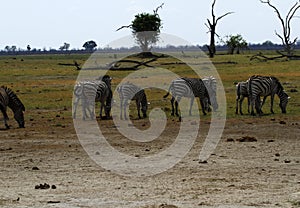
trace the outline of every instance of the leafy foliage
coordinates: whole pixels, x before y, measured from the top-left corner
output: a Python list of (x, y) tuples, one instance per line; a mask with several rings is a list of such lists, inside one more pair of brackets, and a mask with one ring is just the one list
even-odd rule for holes
[(237, 52), (235, 53), (240, 54), (240, 50), (243, 49), (249, 48), (248, 47), (248, 43), (243, 38), (240, 34), (236, 34), (238, 35), (233, 35), (227, 36), (227, 40), (225, 42), (226, 46), (227, 45), (229, 52), (229, 54), (234, 54), (235, 49), (236, 51)]
[(82, 47), (86, 48), (85, 49), (85, 50), (89, 50), (90, 51), (94, 50), (95, 47), (97, 47), (97, 45), (95, 41), (91, 40), (86, 42), (85, 42)]

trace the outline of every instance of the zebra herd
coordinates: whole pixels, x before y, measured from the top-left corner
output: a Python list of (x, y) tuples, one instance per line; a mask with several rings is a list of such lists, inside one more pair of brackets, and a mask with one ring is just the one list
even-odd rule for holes
[[(289, 97), (276, 77), (270, 76), (264, 76), (254, 75), (244, 82), (239, 82), (236, 86), (236, 114), (243, 114), (242, 109), (242, 102), (246, 96), (248, 99), (248, 113), (255, 116), (254, 107), (257, 114), (262, 115), (262, 107), (267, 97), (271, 95), (271, 105), (270, 109), (271, 113), (274, 113), (273, 108), (274, 97), (276, 93), (280, 99), (280, 106), (282, 113), (286, 113), (286, 108)], [(190, 98), (189, 115), (191, 115), (191, 111), (195, 97), (198, 97), (201, 105), (202, 111), (204, 115), (211, 111), (211, 106), (214, 112), (218, 109), (217, 94), (217, 80), (211, 76), (202, 79), (196, 78), (189, 78), (183, 77), (172, 80), (167, 93), (163, 98), (167, 98), (170, 94), (172, 95), (171, 102), (171, 115), (180, 117), (178, 111), (178, 107), (180, 100), (184, 97)], [(105, 104), (105, 113), (108, 118), (112, 102), (111, 78), (106, 75), (109, 82), (103, 80), (79, 82), (75, 86), (74, 93), (76, 97), (74, 105), (75, 109), (73, 115), (76, 119), (76, 109), (79, 100), (83, 100), (82, 104), (83, 110), (83, 119), (87, 119), (86, 110), (90, 111), (90, 118), (93, 118), (94, 114), (87, 106), (92, 105), (92, 109), (96, 106), (92, 103), (99, 100), (101, 104), (100, 113), (100, 117), (102, 117), (102, 109)], [(131, 83), (126, 83), (119, 86), (117, 90), (120, 100), (120, 119), (128, 119), (126, 112), (129, 100), (135, 100), (136, 102), (138, 117), (141, 118), (140, 110), (142, 111), (143, 117), (147, 117), (147, 113), (148, 105), (146, 93), (142, 88)], [(262, 102), (260, 99), (261, 95), (263, 98)]]
[[(242, 103), (244, 98), (247, 97), (248, 99), (248, 113), (251, 113), (251, 115), (255, 115), (254, 108), (255, 108), (257, 114), (261, 115), (263, 114), (262, 109), (263, 104), (264, 104), (267, 97), (271, 95), (271, 102), (270, 111), (273, 115), (274, 111), (273, 110), (274, 97), (276, 93), (280, 100), (279, 106), (280, 106), (282, 113), (286, 113), (286, 108), (288, 103), (289, 97), (285, 91), (282, 85), (279, 80), (275, 77), (271, 76), (264, 76), (252, 75), (248, 80), (244, 82), (240, 82), (236, 85), (237, 89), (236, 94), (237, 94), (236, 101), (236, 114), (241, 113), (239, 114), (243, 114), (242, 109)], [(263, 98), (262, 102), (260, 99), (261, 95)], [(249, 111), (251, 106), (251, 112)]]
[[(257, 114), (262, 115), (262, 107), (267, 97), (271, 96), (271, 102), (270, 111), (274, 114), (273, 107), (274, 97), (276, 93), (280, 100), (279, 106), (280, 106), (282, 113), (286, 113), (286, 108), (288, 103), (289, 97), (284, 90), (282, 85), (276, 77), (270, 76), (264, 76), (252, 75), (247, 81), (239, 82), (236, 86), (236, 114), (243, 114), (242, 107), (242, 102), (246, 96), (248, 99), (248, 113), (255, 116), (254, 107)], [(182, 97), (190, 98), (190, 102), (189, 115), (191, 115), (191, 111), (195, 96), (199, 98), (203, 114), (205, 115), (210, 112), (212, 107), (215, 112), (218, 108), (217, 95), (217, 80), (213, 77), (206, 77), (202, 79), (181, 77), (173, 80), (170, 84), (167, 94), (163, 96), (165, 98), (172, 94), (171, 102), (172, 110), (171, 115), (179, 116), (178, 109), (178, 105)], [(95, 102), (100, 102), (100, 118), (102, 118), (102, 112), (104, 108), (106, 118), (109, 118), (113, 99), (113, 94), (111, 88), (111, 77), (107, 75), (92, 81), (83, 81), (75, 83), (74, 90), (73, 118), (76, 118), (77, 107), (80, 101), (82, 105), (83, 120), (88, 118), (95, 119)], [(120, 100), (120, 118), (128, 119), (126, 112), (129, 100), (135, 100), (137, 105), (138, 117), (141, 118), (140, 109), (142, 112), (143, 118), (147, 117), (148, 102), (145, 91), (141, 88), (131, 83), (126, 83), (119, 86), (117, 90)], [(25, 128), (24, 114), (25, 108), (22, 102), (12, 90), (5, 86), (0, 86), (0, 111), (2, 112), (5, 126), (8, 130), (9, 127), (8, 122), (7, 107), (11, 108), (14, 114), (14, 118), (18, 123), (20, 128)], [(264, 99), (261, 101), (260, 97)]]

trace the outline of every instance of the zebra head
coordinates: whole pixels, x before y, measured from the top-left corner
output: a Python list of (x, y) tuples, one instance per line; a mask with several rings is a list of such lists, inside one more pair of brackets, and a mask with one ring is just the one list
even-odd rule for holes
[(283, 91), (279, 91), (278, 95), (280, 99), (280, 101), (279, 105), (281, 109), (282, 113), (286, 113), (286, 109), (288, 102), (289, 98), (290, 98), (286, 92), (282, 90)]
[(24, 115), (25, 107), (21, 101), (13, 91), (9, 88), (5, 87), (5, 90), (8, 95), (9, 99), (8, 106), (9, 107), (11, 108), (14, 114), (14, 118), (18, 123), (20, 128), (24, 128), (25, 126)]
[(24, 114), (23, 112), (25, 111), (25, 107), (23, 106), (15, 111), (14, 112), (14, 118), (18, 123), (20, 128), (25, 128)]

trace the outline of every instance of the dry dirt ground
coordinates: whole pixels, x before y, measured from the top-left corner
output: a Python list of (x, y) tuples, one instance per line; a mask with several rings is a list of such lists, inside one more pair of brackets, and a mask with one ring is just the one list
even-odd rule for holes
[[(224, 133), (214, 153), (206, 163), (198, 163), (198, 156), (209, 126), (209, 122), (201, 122), (201, 132), (190, 152), (174, 167), (160, 174), (149, 177), (126, 177), (107, 170), (96, 164), (87, 154), (82, 147), (76, 135), (72, 119), (66, 116), (64, 112), (59, 112), (51, 118), (45, 116), (48, 112), (36, 110), (29, 112), (33, 118), (26, 122), (26, 129), (16, 129), (16, 124), (11, 118), (12, 129), (0, 131), (0, 207), (100, 207), (109, 208), (122, 207), (143, 208), (232, 207), (300, 207), (300, 120), (292, 119), (288, 117), (274, 118), (270, 115), (262, 118), (239, 117), (227, 120)], [(159, 139), (150, 143), (139, 144), (125, 139), (117, 131), (112, 121), (99, 121), (101, 128), (111, 145), (123, 152), (140, 157), (149, 154), (155, 154), (171, 144), (178, 130), (179, 122), (175, 120), (169, 119), (166, 131)], [(147, 125), (147, 120), (139, 120), (134, 123), (139, 129)], [(4, 127), (2, 120), (0, 126)]]

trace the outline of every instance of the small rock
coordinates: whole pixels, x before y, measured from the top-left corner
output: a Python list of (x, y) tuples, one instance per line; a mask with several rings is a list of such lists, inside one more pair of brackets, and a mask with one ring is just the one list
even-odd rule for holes
[(52, 184), (51, 189), (56, 189), (57, 188), (54, 184), (53, 186)]
[(35, 166), (31, 168), (33, 169), (31, 170), (39, 170), (39, 168)]
[(200, 160), (199, 163), (202, 164), (206, 164), (209, 163), (205, 160)]
[(279, 124), (286, 124), (286, 122), (284, 121), (280, 121)]
[(278, 153), (276, 153), (275, 156), (278, 157), (281, 155)]
[(271, 139), (266, 142), (275, 142), (273, 141), (275, 140)]
[(292, 162), (288, 159), (285, 159), (284, 161), (285, 163), (289, 163)]

